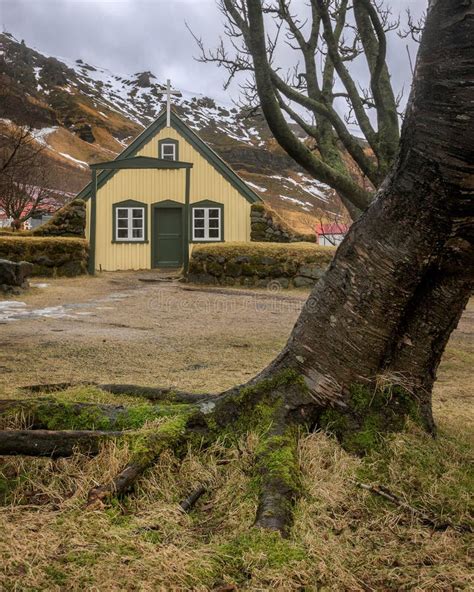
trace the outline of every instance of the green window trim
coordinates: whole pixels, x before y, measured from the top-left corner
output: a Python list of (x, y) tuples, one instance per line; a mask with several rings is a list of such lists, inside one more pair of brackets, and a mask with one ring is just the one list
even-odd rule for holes
[[(198, 202), (193, 202), (189, 204), (189, 243), (194, 244), (201, 244), (212, 243), (225, 242), (224, 233), (225, 222), (224, 217), (224, 204), (210, 200), (203, 200)], [(220, 237), (214, 239), (210, 238), (200, 239), (194, 239), (194, 216), (193, 211), (196, 209), (219, 209), (220, 213)]]
[[(113, 204), (112, 207), (113, 210), (112, 215), (112, 238), (111, 242), (115, 244), (141, 244), (148, 243), (148, 211), (149, 209), (148, 204), (134, 200), (125, 200)], [(116, 235), (117, 233), (117, 210), (120, 208), (142, 208), (144, 211), (144, 234), (143, 239), (117, 239)]]
[(179, 141), (175, 139), (170, 138), (166, 138), (158, 141), (158, 158), (161, 159), (165, 159), (162, 155), (162, 150), (164, 145), (173, 145), (174, 147), (174, 159), (166, 159), (169, 160), (179, 161)]

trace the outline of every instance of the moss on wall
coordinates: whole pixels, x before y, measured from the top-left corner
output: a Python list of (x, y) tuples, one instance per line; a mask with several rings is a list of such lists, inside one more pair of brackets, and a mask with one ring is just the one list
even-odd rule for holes
[(80, 199), (75, 199), (59, 209), (49, 221), (36, 228), (29, 233), (33, 236), (68, 236), (81, 238), (85, 238), (86, 210), (85, 202)]
[(198, 283), (209, 284), (234, 285), (281, 288), (311, 286), (323, 275), (335, 252), (334, 247), (323, 247), (310, 243), (301, 242), (288, 244), (274, 243), (222, 243), (198, 245), (194, 246), (189, 266), (188, 281)]
[(88, 256), (88, 243), (84, 239), (60, 237), (36, 237), (24, 235), (20, 236), (0, 236), (0, 258), (17, 262), (26, 261), (32, 264), (32, 275), (41, 276), (74, 276), (86, 273)]

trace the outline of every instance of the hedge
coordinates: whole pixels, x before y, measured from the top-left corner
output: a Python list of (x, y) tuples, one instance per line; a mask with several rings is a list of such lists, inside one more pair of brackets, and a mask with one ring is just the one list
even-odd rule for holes
[(41, 276), (76, 276), (87, 272), (88, 252), (88, 242), (84, 239), (62, 237), (0, 236), (0, 258), (17, 262), (26, 261), (33, 265), (32, 275)]
[(257, 286), (264, 287), (270, 284), (284, 288), (307, 286), (311, 286), (322, 276), (333, 257), (336, 249), (303, 242), (293, 243), (281, 243), (251, 242), (249, 243), (223, 243), (195, 245), (192, 252), (187, 279), (190, 282), (210, 284)]

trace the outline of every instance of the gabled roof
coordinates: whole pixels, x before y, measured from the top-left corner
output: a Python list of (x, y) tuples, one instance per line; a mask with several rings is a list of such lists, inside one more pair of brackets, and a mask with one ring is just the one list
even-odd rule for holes
[[(200, 154), (205, 159), (246, 199), (251, 203), (262, 201), (260, 197), (237, 175), (227, 163), (222, 159), (192, 130), (180, 119), (178, 115), (171, 111), (171, 126), (191, 144)], [(155, 121), (147, 128), (126, 148), (117, 157), (113, 162), (117, 162), (131, 157), (155, 135), (165, 127), (166, 123), (166, 112), (162, 111)], [(100, 171), (97, 177), (97, 188), (102, 187), (116, 172), (117, 168)], [(91, 191), (91, 182), (78, 193), (77, 197), (83, 199), (89, 199)]]
[(329, 234), (340, 235), (345, 235), (349, 229), (349, 225), (344, 223), (340, 223), (334, 222), (336, 223), (330, 223), (322, 224), (320, 223), (315, 225), (315, 230), (318, 235), (325, 235)]

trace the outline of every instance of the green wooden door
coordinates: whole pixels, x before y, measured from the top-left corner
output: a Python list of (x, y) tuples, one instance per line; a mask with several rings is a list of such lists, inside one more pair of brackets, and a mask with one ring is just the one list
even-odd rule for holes
[(180, 267), (183, 263), (183, 230), (182, 209), (178, 207), (168, 207), (164, 208), (155, 208), (154, 213), (153, 261), (153, 267)]

